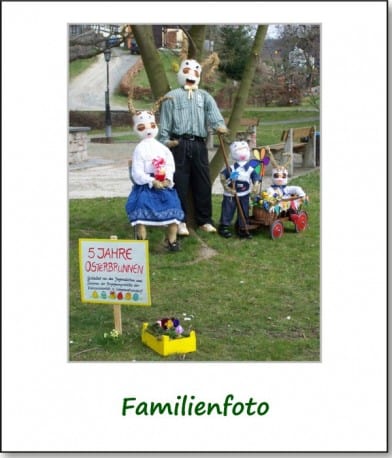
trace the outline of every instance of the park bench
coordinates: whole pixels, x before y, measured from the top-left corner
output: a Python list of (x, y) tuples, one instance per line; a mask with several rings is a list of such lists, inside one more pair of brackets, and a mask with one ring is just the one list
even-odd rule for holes
[[(242, 118), (240, 121), (240, 128), (243, 129), (236, 132), (236, 140), (246, 140), (251, 148), (255, 148), (257, 143), (256, 137), (257, 131), (257, 127), (259, 124), (259, 119), (255, 118)], [(228, 122), (228, 119), (225, 119), (226, 126)]]
[(291, 160), (288, 169), (289, 176), (292, 176), (294, 172), (294, 153), (302, 155), (302, 167), (306, 168), (307, 167), (312, 168), (316, 167), (316, 131), (314, 126), (308, 127), (290, 128), (283, 131), (280, 139), (280, 143), (269, 145), (271, 151), (273, 155), (282, 160), (282, 153), (289, 153)]

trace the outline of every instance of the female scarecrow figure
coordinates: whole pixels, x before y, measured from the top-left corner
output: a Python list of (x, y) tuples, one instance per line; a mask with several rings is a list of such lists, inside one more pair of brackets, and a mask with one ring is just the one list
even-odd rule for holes
[(155, 138), (158, 132), (154, 114), (159, 104), (159, 100), (152, 111), (139, 111), (135, 110), (129, 97), (128, 105), (132, 116), (135, 131), (141, 139), (134, 151), (132, 159), (131, 178), (134, 184), (125, 206), (128, 218), (132, 226), (136, 226), (137, 238), (143, 240), (147, 238), (146, 226), (167, 226), (167, 246), (170, 251), (178, 251), (177, 231), (178, 225), (183, 219), (184, 215), (178, 195), (174, 187), (173, 177), (175, 168), (172, 152)]

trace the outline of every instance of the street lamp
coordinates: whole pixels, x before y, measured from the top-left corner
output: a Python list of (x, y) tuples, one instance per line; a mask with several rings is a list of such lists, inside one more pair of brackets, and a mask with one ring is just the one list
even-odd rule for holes
[(111, 52), (110, 48), (106, 48), (104, 51), (104, 56), (107, 66), (107, 89), (105, 93), (105, 133), (107, 138), (111, 138), (111, 126), (112, 126), (110, 109), (109, 98), (109, 62), (111, 58)]

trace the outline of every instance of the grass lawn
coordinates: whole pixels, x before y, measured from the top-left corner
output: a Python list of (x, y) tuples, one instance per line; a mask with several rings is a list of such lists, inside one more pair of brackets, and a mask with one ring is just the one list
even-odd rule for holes
[(70, 79), (73, 79), (85, 70), (90, 66), (97, 61), (97, 56), (92, 56), (94, 57), (82, 59), (78, 59), (69, 63), (69, 75)]
[[(170, 254), (163, 247), (165, 229), (149, 228), (149, 254), (152, 306), (122, 306), (123, 335), (117, 340), (106, 339), (102, 336), (114, 328), (113, 310), (112, 306), (81, 303), (78, 261), (78, 238), (108, 238), (114, 234), (120, 239), (133, 239), (133, 231), (128, 223), (124, 208), (125, 198), (75, 199), (69, 201), (69, 291), (69, 360), (74, 361), (168, 361), (184, 359), (180, 354), (162, 357), (141, 343), (140, 332), (142, 321), (151, 322), (166, 316), (176, 316), (181, 320), (184, 313), (192, 317), (191, 324), (197, 335), (197, 351), (186, 355), (185, 360), (194, 361), (320, 361), (320, 178), (317, 170), (289, 182), (302, 186), (311, 199), (308, 205), (309, 227), (303, 232), (296, 234), (293, 223), (285, 222), (285, 233), (281, 239), (273, 241), (265, 228), (258, 231), (251, 240), (224, 239), (216, 234), (207, 234), (198, 230), (189, 237), (182, 239), (182, 251)], [(213, 196), (214, 221), (219, 221), (221, 196)]]

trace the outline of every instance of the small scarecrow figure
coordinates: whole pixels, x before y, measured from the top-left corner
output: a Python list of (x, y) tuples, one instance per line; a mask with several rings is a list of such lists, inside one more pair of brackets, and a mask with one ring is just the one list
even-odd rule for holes
[(266, 192), (274, 197), (280, 198), (297, 195), (299, 197), (304, 197), (305, 193), (301, 187), (297, 186), (288, 185), (288, 170), (287, 168), (290, 163), (290, 160), (286, 163), (280, 166), (276, 161), (270, 150), (269, 149), (269, 154), (271, 158), (272, 170), (272, 183)]
[(154, 114), (159, 105), (159, 100), (152, 111), (139, 111), (135, 110), (129, 97), (128, 105), (133, 119), (134, 130), (141, 139), (134, 151), (132, 159), (131, 176), (133, 187), (126, 203), (126, 211), (130, 224), (136, 227), (137, 239), (143, 240), (147, 238), (146, 226), (167, 226), (167, 246), (170, 251), (179, 251), (179, 246), (177, 235), (178, 224), (183, 220), (184, 215), (177, 192), (174, 188), (174, 182), (173, 177), (175, 169), (174, 161), (171, 151), (155, 138), (158, 132)]
[(224, 189), (221, 207), (221, 213), (218, 233), (225, 238), (230, 238), (232, 234), (229, 229), (232, 220), (237, 207), (237, 219), (236, 221), (237, 233), (240, 238), (252, 238), (247, 229), (249, 218), (249, 198), (251, 193), (257, 194), (260, 192), (261, 178), (260, 174), (256, 172), (254, 165), (250, 159), (250, 150), (247, 141), (235, 141), (230, 146), (230, 150), (231, 156), (234, 161), (232, 165), (223, 169), (220, 173), (220, 180)]
[(298, 186), (288, 185), (288, 170), (287, 168), (290, 163), (290, 160), (286, 163), (280, 166), (277, 162), (268, 147), (268, 154), (271, 158), (272, 170), (272, 183), (266, 190), (261, 193), (261, 198), (265, 210), (282, 214), (296, 211), (303, 202), (307, 202), (307, 197), (302, 187)]

